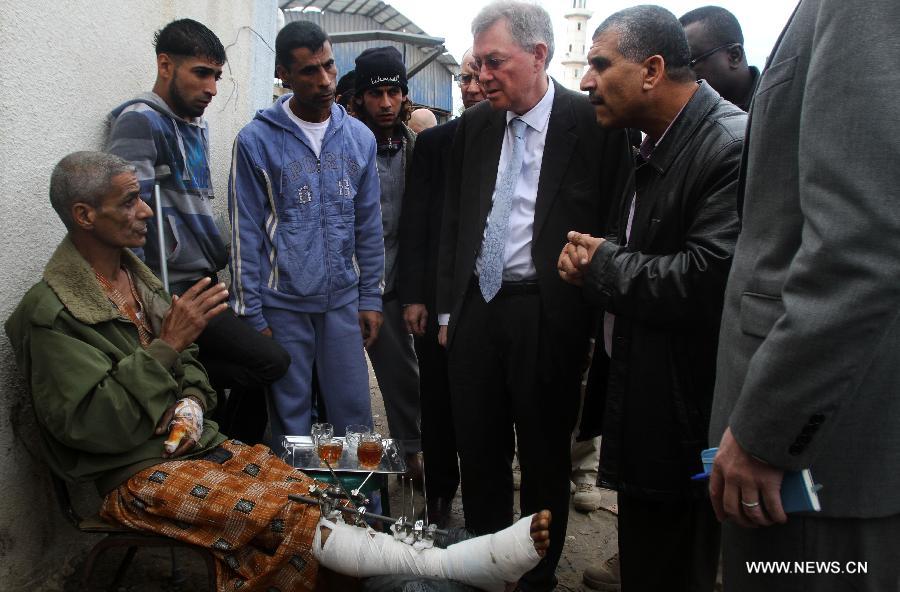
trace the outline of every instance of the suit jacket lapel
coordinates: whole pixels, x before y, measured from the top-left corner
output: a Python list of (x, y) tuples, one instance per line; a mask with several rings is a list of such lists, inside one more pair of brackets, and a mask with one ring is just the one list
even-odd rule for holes
[[(745, 130), (745, 136), (742, 151), (737, 191), (737, 200), (736, 204), (738, 216), (742, 221), (743, 215), (743, 207), (746, 184), (746, 177), (747, 163), (750, 145), (750, 128), (754, 114), (753, 103), (753, 96), (750, 103), (747, 122)], [(799, 0), (792, 13), (777, 39), (773, 48), (767, 58), (765, 66), (763, 70), (760, 74), (760, 80), (771, 64), (773, 58), (776, 54), (786, 33), (793, 21), (803, 0)]]
[(483, 147), (483, 155), (481, 159), (482, 173), (480, 177), (481, 182), (479, 188), (480, 210), (479, 220), (484, 225), (492, 205), (492, 198), (496, 183), (502, 146), (506, 124), (505, 111), (497, 111), (491, 113), (476, 142)]
[[(573, 131), (575, 123), (568, 94), (561, 86), (556, 85), (555, 94), (547, 130), (535, 207), (534, 227), (532, 241), (536, 241), (550, 211), (577, 142), (577, 137)], [(551, 78), (551, 83), (556, 83)]]

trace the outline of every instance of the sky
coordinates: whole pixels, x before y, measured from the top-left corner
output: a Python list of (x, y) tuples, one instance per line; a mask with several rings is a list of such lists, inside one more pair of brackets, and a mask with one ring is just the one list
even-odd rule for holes
[[(445, 47), (459, 61), (462, 53), (472, 45), (470, 27), (472, 19), (486, 2), (482, 0), (454, 0), (444, 3), (426, 2), (422, 0), (385, 0), (431, 36), (445, 37)], [(797, 2), (790, 0), (713, 0), (713, 4), (721, 6), (734, 13), (742, 27), (745, 40), (744, 46), (750, 64), (762, 68), (769, 53)], [(641, 2), (617, 0), (587, 0), (587, 8), (594, 13), (587, 26), (586, 43), (590, 46), (590, 35), (601, 22), (612, 13)], [(556, 43), (559, 49), (565, 37), (565, 22), (564, 15), (571, 2), (564, 0), (540, 0), (536, 2), (547, 9), (554, 21)], [(711, 2), (700, 0), (663, 0), (655, 2), (679, 16), (688, 11)], [(549, 69), (550, 74), (559, 77), (559, 63), (555, 57)], [(563, 53), (557, 48), (558, 56)]]

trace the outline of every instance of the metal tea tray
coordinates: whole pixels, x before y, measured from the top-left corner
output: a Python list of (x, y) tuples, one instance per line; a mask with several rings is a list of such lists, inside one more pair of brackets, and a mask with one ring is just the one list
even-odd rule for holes
[[(406, 472), (407, 468), (405, 460), (401, 454), (395, 441), (389, 438), (383, 439), (384, 450), (380, 464), (376, 469), (360, 468), (355, 451), (351, 452), (347, 447), (343, 437), (336, 437), (345, 444), (339, 462), (331, 466), (335, 471), (365, 473), (373, 472), (383, 474), (401, 474)], [(287, 463), (306, 472), (328, 471), (326, 465), (321, 462), (309, 436), (283, 436), (283, 446), (286, 452), (284, 459)]]

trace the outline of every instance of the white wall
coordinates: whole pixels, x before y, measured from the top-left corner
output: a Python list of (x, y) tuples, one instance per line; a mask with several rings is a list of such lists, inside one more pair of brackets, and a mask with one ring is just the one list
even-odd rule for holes
[[(0, 321), (5, 321), (27, 288), (39, 278), (44, 265), (65, 231), (49, 204), (47, 189), (51, 169), (62, 156), (77, 150), (102, 149), (105, 132), (105, 116), (111, 108), (138, 93), (151, 90), (155, 77), (155, 58), (152, 46), (153, 32), (176, 18), (191, 17), (209, 26), (225, 44), (229, 60), (217, 96), (207, 110), (212, 136), (211, 158), (218, 210), (225, 213), (228, 163), (234, 136), (256, 110), (271, 102), (274, 61), (274, 43), (277, 0), (48, 0), (0, 3), (0, 151)], [(14, 363), (6, 335), (0, 336), (0, 587), (6, 591), (62, 588), (56, 581), (63, 565), (84, 550), (95, 538), (78, 535), (59, 515), (39, 454), (30, 406)], [(87, 496), (81, 502), (95, 510), (98, 499)], [(245, 27), (252, 27), (265, 41)]]

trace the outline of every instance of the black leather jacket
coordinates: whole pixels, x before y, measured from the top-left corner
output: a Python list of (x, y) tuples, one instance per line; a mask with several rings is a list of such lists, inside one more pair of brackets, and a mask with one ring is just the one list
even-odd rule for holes
[[(699, 452), (707, 446), (707, 434), (714, 383), (717, 342), (724, 290), (739, 229), (736, 205), (737, 183), (747, 114), (720, 97), (707, 83), (703, 82), (646, 161), (638, 155), (635, 171), (636, 202), (630, 237), (626, 242), (626, 228), (633, 194), (624, 195), (619, 205), (616, 226), (594, 256), (583, 288), (589, 300), (615, 315), (611, 360), (601, 381), (604, 393), (600, 482), (604, 485), (646, 498), (666, 498), (703, 495), (706, 486), (689, 480), (700, 469)], [(595, 357), (604, 355), (602, 338)]]

